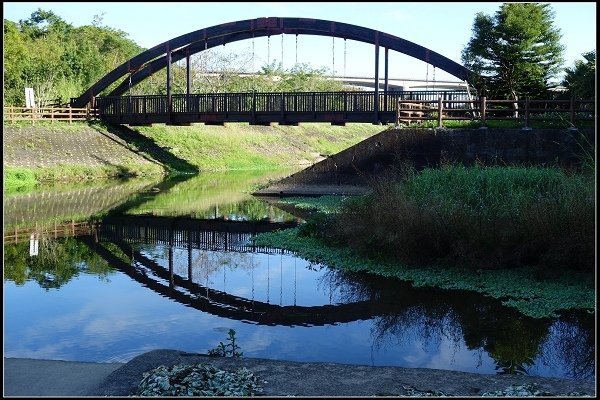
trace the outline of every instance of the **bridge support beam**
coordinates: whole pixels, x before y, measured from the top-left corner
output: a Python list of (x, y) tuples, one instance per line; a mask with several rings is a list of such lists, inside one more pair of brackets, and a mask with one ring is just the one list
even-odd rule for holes
[(171, 124), (172, 102), (172, 93), (171, 89), (172, 79), (172, 74), (171, 63), (172, 57), (171, 50), (167, 42), (166, 67), (166, 83), (167, 105), (166, 103), (167, 111), (167, 124)]
[(189, 105), (191, 90), (191, 72), (190, 57), (189, 50), (186, 50), (186, 104), (186, 111), (189, 112), (190, 110), (190, 103)]

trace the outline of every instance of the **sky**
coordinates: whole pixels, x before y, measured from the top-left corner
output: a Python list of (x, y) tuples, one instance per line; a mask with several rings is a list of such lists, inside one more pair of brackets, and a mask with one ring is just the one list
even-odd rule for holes
[[(321, 19), (357, 25), (387, 33), (421, 45), (459, 63), (462, 50), (471, 37), (474, 18), (478, 11), (493, 16), (502, 3), (496, 2), (352, 2), (122, 2), (3, 2), (3, 18), (16, 22), (27, 19), (39, 8), (52, 11), (67, 22), (75, 26), (90, 25), (96, 16), (101, 16), (103, 26), (118, 29), (127, 33), (129, 38), (144, 48), (149, 48), (184, 34), (223, 23), (262, 17), (296, 17)], [(355, 41), (308, 35), (298, 35), (297, 44), (295, 35), (277, 35), (270, 38), (260, 38), (228, 44), (219, 50), (225, 54), (239, 54), (254, 55), (253, 69), (257, 70), (269, 60), (279, 62), (288, 70), (297, 62), (307, 64), (313, 68), (326, 68), (339, 76), (375, 76), (375, 46)], [(549, 2), (554, 12), (554, 26), (560, 29), (562, 36), (561, 43), (565, 46), (563, 67), (573, 67), (575, 60), (582, 59), (582, 54), (596, 49), (596, 2)], [(430, 81), (457, 80), (455, 77), (424, 62), (391, 50), (389, 56), (389, 78), (421, 79)], [(384, 75), (383, 49), (380, 49), (380, 77)]]

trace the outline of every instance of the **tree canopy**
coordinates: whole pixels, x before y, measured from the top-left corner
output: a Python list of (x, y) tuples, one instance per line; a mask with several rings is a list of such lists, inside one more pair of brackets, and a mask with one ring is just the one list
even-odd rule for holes
[(465, 66), (480, 75), (482, 79), (474, 83), (480, 93), (497, 98), (517, 99), (525, 96), (538, 97), (544, 95), (549, 86), (549, 81), (557, 76), (561, 69), (564, 47), (560, 44), (561, 34), (559, 29), (553, 26), (554, 13), (549, 4), (529, 3), (504, 3), (493, 17), (482, 13), (476, 14), (472, 29), (472, 37), (463, 50), (461, 58)]
[(577, 98), (586, 99), (594, 99), (596, 92), (595, 65), (596, 67), (596, 50), (594, 50), (583, 54), (583, 60), (576, 60), (573, 68), (566, 68), (565, 70), (566, 74), (562, 83), (568, 90), (570, 95)]
[(92, 24), (75, 28), (53, 12), (44, 10), (38, 8), (27, 20), (21, 20), (17, 23), (4, 19), (4, 105), (24, 105), (24, 87), (32, 87), (35, 93), (37, 106), (44, 106), (56, 102), (67, 104), (71, 97), (77, 96), (108, 72), (132, 57), (140, 53), (143, 49), (127, 37), (126, 32), (106, 27), (100, 26), (99, 19), (95, 18)]

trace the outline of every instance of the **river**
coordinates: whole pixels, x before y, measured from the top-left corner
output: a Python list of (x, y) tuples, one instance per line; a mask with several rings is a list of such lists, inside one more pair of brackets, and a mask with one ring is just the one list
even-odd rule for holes
[(236, 348), (243, 356), (281, 360), (442, 369), (486, 374), (519, 373), (533, 376), (593, 379), (595, 371), (595, 316), (579, 312), (563, 313), (559, 318), (532, 319), (501, 305), (499, 301), (474, 293), (412, 287), (409, 283), (365, 274), (351, 274), (306, 261), (282, 249), (253, 247), (250, 238), (258, 232), (297, 226), (303, 219), (250, 194), (257, 184), (285, 175), (285, 171), (245, 171), (180, 177), (166, 181), (144, 180), (101, 182), (38, 189), (34, 192), (4, 195), (4, 356), (94, 362), (124, 362), (153, 349), (174, 349), (195, 353), (205, 353), (231, 343), (230, 329), (234, 331)]

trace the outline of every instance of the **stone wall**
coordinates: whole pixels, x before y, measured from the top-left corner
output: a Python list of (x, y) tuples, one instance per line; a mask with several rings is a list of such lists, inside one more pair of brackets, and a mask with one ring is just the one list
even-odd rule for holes
[(365, 140), (347, 149), (282, 180), (278, 183), (301, 184), (358, 184), (366, 178), (382, 174), (396, 162), (400, 161), (409, 163), (418, 169), (439, 166), (441, 162), (461, 162), (467, 165), (479, 162), (485, 165), (559, 165), (565, 167), (577, 167), (580, 161), (579, 155), (582, 134), (589, 143), (595, 144), (595, 130), (580, 131), (575, 129), (418, 129), (394, 128), (384, 131)]

